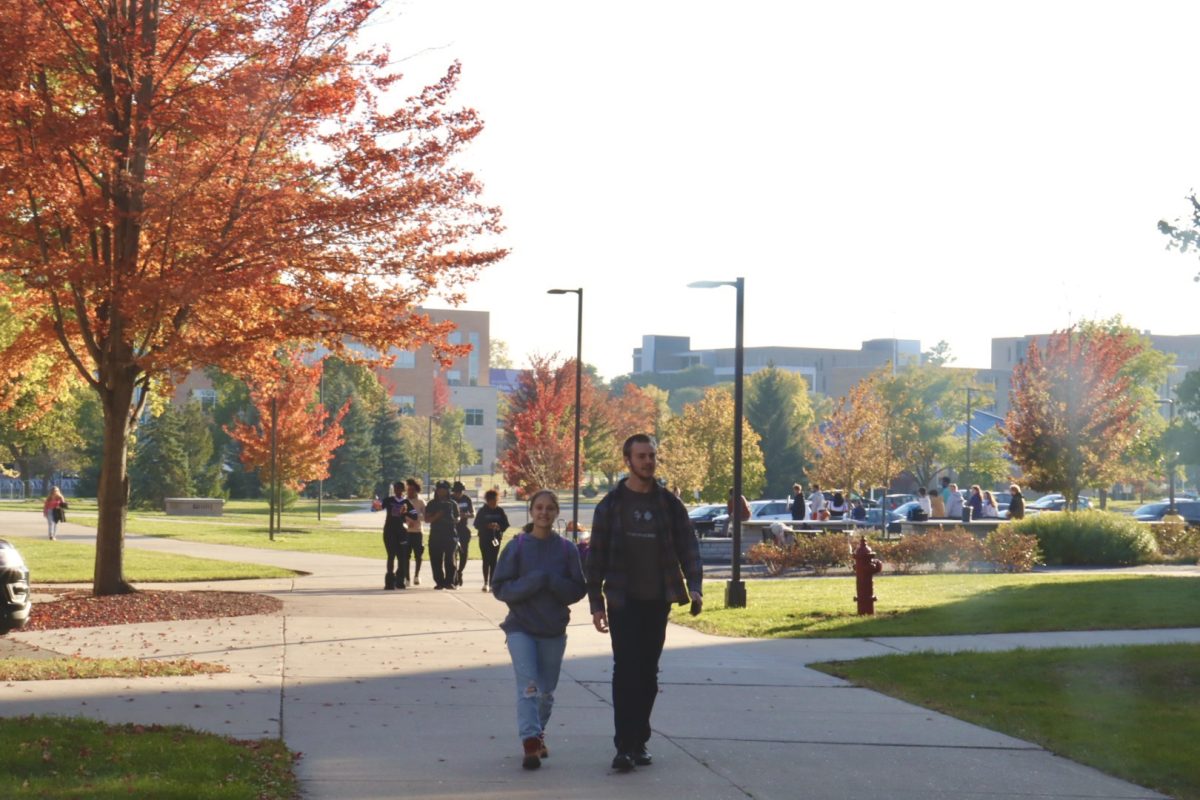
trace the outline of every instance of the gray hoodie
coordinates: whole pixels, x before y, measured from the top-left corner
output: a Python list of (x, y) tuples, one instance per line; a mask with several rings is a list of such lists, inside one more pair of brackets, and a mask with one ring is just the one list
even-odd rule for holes
[(539, 637), (556, 637), (564, 634), (570, 617), (569, 606), (582, 598), (586, 592), (578, 550), (573, 543), (556, 534), (540, 540), (525, 532), (512, 539), (501, 552), (492, 580), (493, 596), (509, 605), (509, 614), (499, 627), (508, 632), (520, 632)]

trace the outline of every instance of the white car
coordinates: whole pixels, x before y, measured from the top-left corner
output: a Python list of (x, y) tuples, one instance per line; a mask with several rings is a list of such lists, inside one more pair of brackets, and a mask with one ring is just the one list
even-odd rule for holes
[[(792, 517), (787, 499), (781, 500), (761, 500), (749, 502), (750, 512), (750, 520), (764, 521), (785, 520), (791, 521)], [(714, 536), (729, 536), (729, 513), (724, 513), (714, 519)]]

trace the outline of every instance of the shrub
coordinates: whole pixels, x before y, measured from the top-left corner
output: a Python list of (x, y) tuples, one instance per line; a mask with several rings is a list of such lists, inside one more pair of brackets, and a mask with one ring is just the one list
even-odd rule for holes
[(831, 567), (846, 566), (851, 563), (851, 550), (847, 536), (841, 533), (832, 532), (811, 537), (801, 537), (794, 543), (782, 547), (773, 543), (759, 543), (750, 548), (747, 554), (748, 563), (763, 564), (768, 575), (779, 575), (784, 569), (806, 566), (811, 568), (815, 574), (822, 575)]
[(1164, 523), (1150, 527), (1162, 554), (1171, 557), (1189, 560), (1200, 559), (1200, 527), (1190, 526), (1180, 523)]
[(981, 547), (984, 560), (991, 563), (994, 571), (1003, 572), (1027, 572), (1040, 562), (1040, 556), (1037, 537), (1032, 535), (1018, 533), (1009, 526), (1004, 525), (988, 534)]
[(941, 571), (948, 563), (954, 563), (962, 567), (968, 567), (983, 557), (980, 542), (971, 534), (960, 528), (946, 529), (933, 529), (917, 534), (906, 535), (899, 542), (885, 542), (879, 544), (880, 557), (886, 564), (890, 564), (895, 572), (907, 573), (920, 564), (933, 564), (936, 570)]
[(1073, 512), (1045, 512), (1010, 523), (1009, 528), (1016, 533), (1036, 536), (1045, 563), (1052, 565), (1090, 566), (1123, 566), (1151, 562), (1159, 559), (1159, 548), (1149, 528), (1130, 517), (1101, 511), (1090, 510)]

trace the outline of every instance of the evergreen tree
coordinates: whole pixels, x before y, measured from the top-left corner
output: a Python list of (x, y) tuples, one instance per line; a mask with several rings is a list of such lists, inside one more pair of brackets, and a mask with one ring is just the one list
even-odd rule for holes
[(216, 458), (212, 416), (202, 409), (200, 403), (192, 401), (177, 411), (180, 422), (182, 443), (188, 456), (189, 481), (196, 496), (205, 497), (221, 497), (224, 493), (221, 464)]
[(809, 402), (806, 383), (799, 374), (782, 371), (772, 365), (756, 373), (747, 380), (745, 414), (747, 420), (759, 437), (765, 471), (764, 497), (786, 497), (790, 492), (792, 484), (804, 478), (806, 465), (804, 457), (808, 431), (813, 422), (813, 412)]
[(339, 497), (369, 496), (374, 493), (381, 471), (380, 452), (374, 442), (374, 424), (371, 414), (357, 395), (352, 395), (349, 410), (341, 421), (343, 433), (343, 444), (335, 450), (333, 462), (330, 466), (330, 477), (325, 482), (325, 490)]
[(402, 435), (401, 420), (395, 407), (390, 404), (385, 404), (377, 415), (374, 428), (374, 444), (378, 451), (381, 471), (375, 494), (381, 498), (391, 493), (391, 484), (414, 475), (416, 471), (415, 461), (407, 449)]
[(188, 497), (194, 495), (181, 415), (174, 407), (167, 405), (159, 415), (144, 423), (139, 432), (130, 469), (131, 504), (135, 507), (148, 508), (162, 508), (165, 497)]

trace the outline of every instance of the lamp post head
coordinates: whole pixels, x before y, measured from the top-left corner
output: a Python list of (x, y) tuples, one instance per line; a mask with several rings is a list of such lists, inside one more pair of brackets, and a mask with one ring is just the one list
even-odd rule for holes
[(715, 288), (725, 286), (737, 286), (737, 281), (695, 281), (688, 284), (688, 288)]
[(558, 295), (572, 293), (582, 294), (582, 288), (578, 288), (576, 289), (553, 289), (547, 290), (547, 294), (553, 294)]

